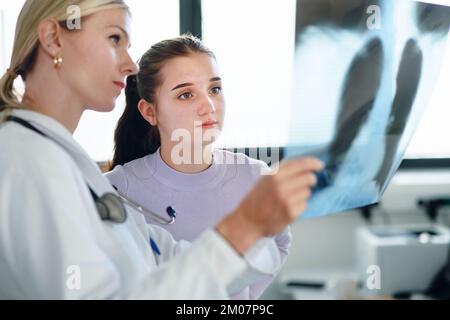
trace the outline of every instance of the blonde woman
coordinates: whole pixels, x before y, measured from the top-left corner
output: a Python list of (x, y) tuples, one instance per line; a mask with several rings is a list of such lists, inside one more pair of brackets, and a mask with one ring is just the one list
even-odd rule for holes
[[(222, 299), (242, 289), (244, 273), (251, 273), (244, 279), (257, 279), (259, 275), (271, 271), (258, 264), (258, 240), (281, 231), (304, 210), (311, 186), (315, 183), (313, 172), (322, 168), (317, 159), (302, 159), (282, 164), (277, 174), (265, 177), (249, 193), (238, 207), (190, 245), (175, 241), (166, 231), (146, 224), (144, 217), (136, 211), (128, 210), (93, 162), (72, 137), (83, 112), (88, 109), (103, 112), (112, 110), (128, 76), (137, 73), (137, 68), (127, 52), (130, 42), (130, 13), (124, 1), (98, 0), (64, 1), (43, 0), (27, 0), (21, 12), (17, 24), (12, 59), (8, 70), (0, 79), (0, 110), (2, 121), (0, 131), (0, 298), (79, 299), (88, 298)], [(81, 15), (80, 28), (71, 29), (66, 22), (71, 5), (76, 5)], [(25, 81), (25, 91), (22, 98), (14, 94), (14, 80), (19, 76)]]

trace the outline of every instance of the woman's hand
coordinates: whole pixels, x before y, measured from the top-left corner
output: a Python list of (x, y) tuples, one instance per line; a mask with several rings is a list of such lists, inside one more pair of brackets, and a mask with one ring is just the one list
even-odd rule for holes
[(306, 208), (308, 200), (311, 194), (311, 189), (317, 182), (314, 172), (322, 170), (323, 165), (320, 160), (313, 158), (303, 158), (283, 162), (276, 170), (274, 174), (263, 177), (243, 200), (235, 211), (220, 222), (216, 227), (217, 231), (223, 235), (240, 254), (244, 254), (247, 249), (261, 237), (274, 235), (279, 232), (298, 217)]

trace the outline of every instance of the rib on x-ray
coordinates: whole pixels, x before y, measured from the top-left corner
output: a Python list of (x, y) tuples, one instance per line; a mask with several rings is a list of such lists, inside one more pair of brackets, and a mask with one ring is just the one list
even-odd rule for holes
[(297, 0), (296, 44), (294, 82), (294, 102), (291, 112), (289, 143), (285, 154), (289, 158), (305, 155), (312, 155), (324, 160), (325, 168), (317, 174), (318, 183), (314, 190), (303, 218), (318, 216), (373, 204), (379, 200), (401, 162), (408, 144), (432, 94), (448, 45), (448, 35), (450, 23), (450, 7), (406, 0)]

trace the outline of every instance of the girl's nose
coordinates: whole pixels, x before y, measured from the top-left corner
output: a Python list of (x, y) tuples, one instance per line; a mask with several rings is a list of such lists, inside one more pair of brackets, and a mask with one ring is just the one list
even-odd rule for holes
[(213, 101), (208, 97), (201, 102), (201, 105), (199, 109), (199, 113), (200, 115), (204, 115), (210, 113), (215, 113), (216, 111), (216, 109)]

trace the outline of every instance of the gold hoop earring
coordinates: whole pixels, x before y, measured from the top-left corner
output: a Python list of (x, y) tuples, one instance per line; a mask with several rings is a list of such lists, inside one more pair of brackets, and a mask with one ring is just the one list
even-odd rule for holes
[(62, 57), (58, 56), (55, 56), (53, 59), (54, 68), (57, 69), (59, 69), (61, 66), (63, 61)]

